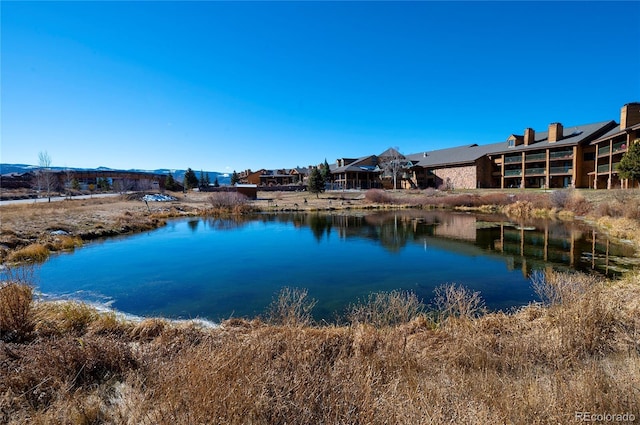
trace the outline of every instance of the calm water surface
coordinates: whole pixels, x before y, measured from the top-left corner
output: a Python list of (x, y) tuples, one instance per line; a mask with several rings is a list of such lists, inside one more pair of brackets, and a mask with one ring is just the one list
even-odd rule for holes
[(38, 278), (39, 289), (47, 298), (71, 298), (107, 304), (118, 311), (141, 316), (162, 316), (172, 318), (203, 318), (215, 321), (232, 317), (253, 317), (262, 313), (283, 286), (306, 288), (310, 296), (318, 301), (313, 313), (317, 319), (332, 320), (350, 304), (373, 292), (400, 289), (413, 291), (427, 303), (432, 299), (434, 288), (445, 283), (459, 283), (481, 293), (490, 309), (505, 309), (526, 304), (535, 299), (528, 277), (533, 270), (548, 267), (583, 270), (615, 275), (628, 268), (637, 266), (638, 260), (630, 246), (613, 244), (586, 226), (548, 222), (512, 223), (494, 216), (486, 217), (467, 214), (410, 211), (367, 215), (277, 214), (260, 215), (240, 221), (217, 219), (176, 220), (161, 229), (126, 237), (93, 242), (74, 252), (54, 256), (41, 267)]

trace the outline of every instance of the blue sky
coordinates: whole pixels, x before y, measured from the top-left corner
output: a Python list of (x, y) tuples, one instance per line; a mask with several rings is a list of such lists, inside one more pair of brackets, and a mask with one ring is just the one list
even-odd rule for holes
[(380, 153), (393, 145), (407, 154), (471, 143), (499, 142), (529, 126), (543, 132), (552, 121), (568, 126), (618, 119), (623, 104), (640, 100), (640, 2), (143, 2), (1, 2), (1, 155), (0, 162), (37, 164), (38, 152), (47, 150), (56, 166), (154, 169), (159, 168), (188, 168), (220, 171), (303, 166), (348, 157)]

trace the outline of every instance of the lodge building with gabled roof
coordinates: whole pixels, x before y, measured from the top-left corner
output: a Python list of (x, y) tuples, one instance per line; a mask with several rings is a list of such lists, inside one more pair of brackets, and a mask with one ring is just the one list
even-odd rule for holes
[(331, 168), (332, 179), (335, 187), (342, 189), (363, 189), (382, 188), (382, 183), (379, 177), (381, 172), (379, 165), (379, 159), (377, 155), (370, 155), (357, 158), (340, 158), (336, 160), (335, 166)]
[(622, 107), (619, 126), (614, 120), (567, 127), (557, 122), (551, 123), (545, 131), (537, 131), (527, 127), (522, 134), (511, 134), (506, 141), (484, 145), (473, 144), (407, 155), (412, 162), (411, 173), (403, 187), (429, 187), (453, 189), (490, 188), (603, 188), (629, 187), (629, 181), (618, 179), (616, 166), (631, 143), (640, 141), (640, 103), (628, 103)]
[[(574, 126), (567, 126), (555, 121), (542, 131), (526, 128), (523, 134), (510, 134), (505, 141), (485, 145), (471, 144), (404, 155), (391, 148), (378, 155), (369, 155), (356, 158), (340, 158), (330, 165), (333, 189), (365, 189), (393, 187), (386, 164), (391, 153), (396, 155), (403, 163), (397, 176), (397, 188), (433, 188), (456, 189), (489, 188), (600, 188), (632, 187), (632, 182), (619, 178), (616, 167), (630, 144), (640, 142), (640, 103), (634, 102), (621, 107), (620, 125), (613, 120)], [(274, 174), (266, 169), (252, 174), (256, 184), (264, 185), (271, 179), (281, 184), (295, 173), (284, 172)], [(252, 180), (247, 173), (247, 180)]]

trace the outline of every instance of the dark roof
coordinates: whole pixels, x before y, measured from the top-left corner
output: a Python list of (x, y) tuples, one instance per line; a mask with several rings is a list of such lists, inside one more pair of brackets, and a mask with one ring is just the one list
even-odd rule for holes
[(618, 125), (592, 142), (590, 143), (591, 145), (619, 136), (627, 134), (627, 130), (636, 130), (640, 129), (640, 124), (636, 124), (625, 129), (620, 129), (620, 125)]
[(540, 132), (535, 132), (534, 142), (527, 145), (520, 145), (508, 148), (508, 142), (503, 142), (502, 147), (495, 150), (491, 154), (518, 152), (529, 150), (544, 149), (552, 147), (565, 146), (573, 146), (590, 140), (611, 129), (616, 125), (615, 121), (606, 121), (602, 122), (583, 125), (563, 127), (563, 138), (555, 142), (548, 142), (548, 131)]
[[(535, 132), (534, 142), (527, 145), (521, 145), (509, 147), (507, 141), (484, 145), (473, 144), (406, 155), (407, 159), (411, 160), (417, 166), (429, 168), (440, 166), (458, 165), (472, 163), (483, 156), (488, 155), (551, 148), (549, 147), (573, 146), (590, 140), (609, 130), (610, 134), (615, 128), (615, 121), (607, 121), (597, 123), (566, 127), (562, 130), (564, 136), (561, 140), (554, 142), (548, 142), (548, 131)], [(511, 136), (522, 137), (513, 133)]]
[(376, 155), (369, 155), (362, 157), (358, 158), (348, 164), (344, 166), (338, 167), (331, 169), (331, 173), (354, 172), (369, 172), (380, 171), (376, 166), (372, 166), (368, 164), (362, 164), (367, 160)]
[(398, 158), (403, 159), (406, 157), (400, 153), (397, 149), (393, 148), (389, 148), (382, 153), (377, 156), (380, 158)]
[(467, 163), (471, 163), (483, 156), (505, 147), (507, 142), (501, 142), (487, 145), (481, 145), (473, 144), (450, 148), (442, 149), (407, 155), (407, 159), (411, 160), (415, 165), (423, 167), (431, 167), (447, 165), (457, 165)]

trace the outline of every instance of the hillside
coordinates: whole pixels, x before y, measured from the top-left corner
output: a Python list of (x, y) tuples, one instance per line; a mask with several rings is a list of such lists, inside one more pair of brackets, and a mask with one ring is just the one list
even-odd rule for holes
[[(108, 170), (144, 172), (158, 174), (172, 174), (175, 180), (182, 181), (186, 170), (182, 169), (169, 169), (165, 168), (152, 170), (134, 169), (123, 170), (106, 167), (101, 167), (95, 168), (61, 167), (50, 167), (54, 170), (59, 170), (59, 171), (71, 169), (76, 171), (83, 170), (96, 170), (101, 171)], [(12, 164), (0, 163), (0, 175), (13, 174), (20, 174), (33, 171), (39, 167), (35, 165), (23, 164)], [(212, 182), (217, 178), (220, 185), (225, 185), (230, 184), (230, 176), (226, 173), (214, 171), (208, 171), (204, 170), (203, 173), (208, 174), (211, 182)], [(199, 179), (200, 177), (201, 170), (194, 170)]]

